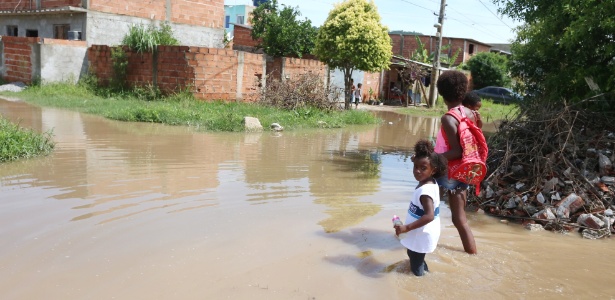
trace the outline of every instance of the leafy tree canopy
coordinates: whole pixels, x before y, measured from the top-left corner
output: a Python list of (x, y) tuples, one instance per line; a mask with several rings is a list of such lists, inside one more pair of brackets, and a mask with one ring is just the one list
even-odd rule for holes
[(509, 86), (511, 82), (508, 72), (508, 68), (507, 67), (508, 61), (507, 57), (499, 54), (488, 52), (481, 52), (471, 57), (471, 58), (467, 63), (467, 68), (471, 71), (473, 84), (475, 89), (479, 89), (486, 86)]
[(269, 55), (277, 57), (288, 56), (296, 56), (301, 57), (305, 54), (310, 54), (314, 47), (317, 30), (308, 19), (303, 20), (297, 20), (301, 15), (299, 11), (294, 8), (284, 5), (280, 9), (276, 0), (268, 0), (257, 7), (252, 13), (252, 19), (251, 23), (253, 24), (252, 37), (255, 40), (261, 40), (260, 47)]
[(316, 42), (315, 53), (319, 58), (333, 68), (368, 71), (373, 72), (388, 68), (392, 55), (392, 47), (387, 27), (382, 25), (380, 16), (373, 1), (359, 0), (348, 0), (336, 5), (319, 31)]
[[(564, 1), (528, 0), (492, 0), (502, 5), (501, 12), (515, 19), (524, 21), (525, 25), (519, 28), (517, 37), (512, 46), (513, 58), (511, 62), (511, 75), (521, 78), (529, 92), (549, 100), (558, 101), (564, 99), (568, 101), (577, 101), (601, 92), (613, 92), (615, 88), (615, 17), (615, 1), (591, 0)], [(594, 84), (601, 89), (593, 91), (589, 86)]]
[(361, 0), (348, 0), (337, 4), (330, 12), (326, 21), (319, 30), (314, 51), (318, 58), (332, 68), (337, 68), (343, 71), (347, 96), (346, 103), (347, 109), (350, 98), (350, 82), (353, 70), (361, 70), (369, 72), (375, 72), (388, 69), (392, 56), (392, 46), (387, 27), (382, 25), (380, 16), (373, 1)]

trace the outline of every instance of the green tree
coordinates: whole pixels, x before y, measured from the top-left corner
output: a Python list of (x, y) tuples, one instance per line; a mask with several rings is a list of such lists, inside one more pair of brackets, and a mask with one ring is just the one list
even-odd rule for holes
[(613, 93), (615, 88), (615, 1), (591, 0), (564, 1), (528, 0), (492, 0), (504, 7), (499, 11), (526, 24), (518, 29), (517, 37), (512, 46), (511, 74), (523, 81), (528, 92), (534, 94), (547, 101), (578, 101), (602, 92)]
[(344, 77), (346, 98), (345, 103), (346, 110), (350, 107), (351, 79), (353, 70), (360, 70), (370, 72), (376, 72), (388, 68), (392, 55), (392, 46), (387, 27), (382, 25), (380, 16), (373, 1), (359, 0), (348, 0), (337, 4), (330, 12), (327, 19), (319, 31), (316, 41), (315, 54), (330, 67), (342, 70)]
[(481, 52), (471, 57), (467, 63), (467, 67), (471, 72), (474, 88), (477, 89), (487, 86), (510, 86), (511, 81), (509, 76), (507, 67), (508, 61), (507, 57), (499, 54), (488, 52)]
[(252, 17), (251, 22), (253, 26), (251, 35), (254, 40), (261, 40), (259, 47), (267, 54), (276, 57), (290, 56), (289, 55), (301, 57), (305, 54), (310, 54), (313, 49), (317, 30), (308, 19), (303, 20), (297, 20), (301, 15), (299, 11), (294, 8), (284, 5), (280, 9), (276, 0), (270, 0), (259, 5), (252, 13)]

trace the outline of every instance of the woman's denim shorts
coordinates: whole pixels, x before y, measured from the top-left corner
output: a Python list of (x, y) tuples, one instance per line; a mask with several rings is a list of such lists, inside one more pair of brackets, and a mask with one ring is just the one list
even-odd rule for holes
[(460, 190), (467, 190), (469, 187), (469, 185), (465, 183), (458, 181), (454, 179), (449, 179), (447, 174), (443, 176), (436, 179), (437, 184), (441, 187), (448, 191), (455, 192), (453, 191)]

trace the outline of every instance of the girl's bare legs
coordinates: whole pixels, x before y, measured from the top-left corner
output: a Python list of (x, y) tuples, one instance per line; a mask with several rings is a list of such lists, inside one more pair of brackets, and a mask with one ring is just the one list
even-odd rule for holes
[(477, 254), (475, 239), (467, 221), (465, 212), (466, 196), (467, 191), (460, 191), (458, 190), (453, 192), (449, 191), (448, 192), (449, 205), (451, 210), (452, 217), (452, 221), (458, 232), (460, 236), (465, 252), (472, 254)]

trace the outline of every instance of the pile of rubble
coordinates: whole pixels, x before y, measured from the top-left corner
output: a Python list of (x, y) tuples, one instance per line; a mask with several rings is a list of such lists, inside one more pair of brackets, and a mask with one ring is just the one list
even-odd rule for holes
[(545, 229), (557, 231), (566, 231), (579, 230), (583, 237), (593, 239), (607, 237), (615, 232), (613, 215), (615, 190), (615, 168), (612, 163), (615, 159), (615, 123), (605, 114), (584, 111), (571, 106), (556, 107), (541, 105), (523, 111), (512, 120), (504, 121), (500, 126), (497, 133), (488, 139), (490, 155), (487, 162), (490, 173), (483, 182), (483, 188), (479, 197), (469, 198), (470, 204), (476, 205), (490, 215), (520, 222), (529, 229)]

